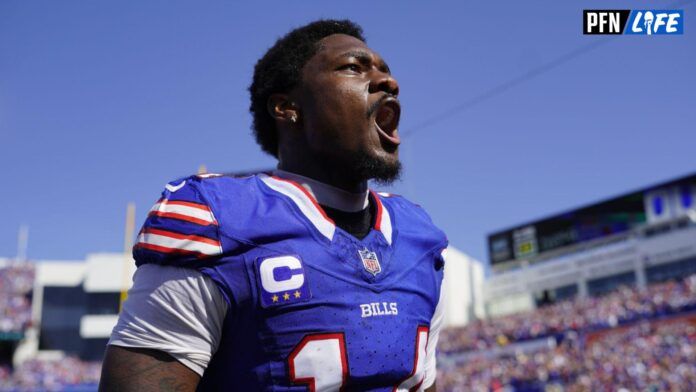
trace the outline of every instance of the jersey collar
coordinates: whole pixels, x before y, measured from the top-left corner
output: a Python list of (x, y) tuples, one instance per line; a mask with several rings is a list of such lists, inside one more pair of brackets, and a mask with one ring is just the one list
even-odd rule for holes
[(361, 211), (368, 207), (369, 201), (369, 194), (367, 188), (362, 192), (352, 193), (301, 175), (281, 170), (274, 170), (273, 176), (292, 181), (302, 186), (320, 205), (346, 212), (356, 212)]
[[(333, 238), (336, 228), (334, 221), (328, 216), (320, 205), (313, 193), (304, 186), (308, 182), (304, 181), (301, 183), (294, 180), (297, 179), (307, 178), (293, 174), (294, 179), (282, 178), (277, 175), (270, 175), (263, 173), (258, 176), (263, 183), (273, 190), (282, 194), (291, 199), (301, 212), (313, 225), (320, 233), (331, 241)], [(378, 194), (370, 190), (364, 194), (366, 204), (368, 196), (375, 204), (376, 217), (374, 228), (382, 234), (389, 245), (392, 243), (392, 224), (390, 214), (388, 210), (383, 204)], [(322, 184), (322, 193), (333, 187), (311, 180), (315, 186), (310, 188), (312, 191), (317, 192), (316, 184)], [(283, 174), (288, 172), (286, 172), (273, 174)], [(330, 207), (335, 208), (330, 205), (326, 204)]]

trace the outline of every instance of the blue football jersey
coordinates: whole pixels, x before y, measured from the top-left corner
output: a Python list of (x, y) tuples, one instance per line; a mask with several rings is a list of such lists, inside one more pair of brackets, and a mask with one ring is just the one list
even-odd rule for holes
[(425, 357), (430, 325), (440, 294), (444, 263), (442, 252), (448, 240), (420, 207), (399, 196), (370, 192), (370, 201), (375, 207), (375, 225), (361, 241), (335, 225), (310, 194), (298, 183), (264, 174), (242, 178), (213, 175), (193, 176), (170, 183), (151, 211), (139, 235), (133, 254), (137, 264), (155, 263), (196, 269), (214, 281), (229, 305), (219, 346), (201, 380), (198, 390), (281, 391), (404, 391), (422, 389)]

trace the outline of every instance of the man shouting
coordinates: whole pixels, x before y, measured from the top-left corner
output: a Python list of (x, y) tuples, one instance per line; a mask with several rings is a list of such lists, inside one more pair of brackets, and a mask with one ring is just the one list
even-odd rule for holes
[(420, 207), (398, 196), (368, 190), (368, 179), (391, 182), (400, 174), (398, 125), (400, 116), (399, 87), (384, 59), (367, 46), (360, 27), (350, 21), (320, 20), (292, 31), (277, 41), (257, 63), (250, 91), (254, 134), (261, 148), (278, 159), (277, 171), (241, 178), (210, 174), (183, 178), (169, 183), (147, 218), (133, 251), (138, 266), (133, 285), (109, 343), (100, 386), (101, 391), (204, 390), (249, 391), (435, 391), (435, 349), (442, 318), (440, 295), (447, 239)]

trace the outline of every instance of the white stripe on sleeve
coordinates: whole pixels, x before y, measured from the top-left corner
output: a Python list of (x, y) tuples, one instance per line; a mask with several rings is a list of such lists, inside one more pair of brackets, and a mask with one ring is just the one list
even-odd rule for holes
[(163, 252), (169, 252), (182, 251), (198, 253), (209, 256), (214, 256), (222, 253), (222, 249), (219, 241), (195, 235), (185, 235), (164, 230), (154, 229), (147, 229), (139, 234), (137, 246), (150, 247)]
[(216, 224), (216, 222), (209, 207), (203, 205), (190, 202), (174, 201), (163, 199), (155, 204), (150, 210), (150, 214), (152, 214), (182, 220), (189, 221), (203, 225)]

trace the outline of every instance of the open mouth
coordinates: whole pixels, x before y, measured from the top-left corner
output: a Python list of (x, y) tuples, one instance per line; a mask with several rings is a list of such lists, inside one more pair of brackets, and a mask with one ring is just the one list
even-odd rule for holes
[(398, 127), (400, 116), (400, 104), (394, 99), (386, 99), (378, 108), (376, 112), (375, 121), (381, 138), (391, 144), (396, 145), (400, 145), (400, 139), (398, 135)]

